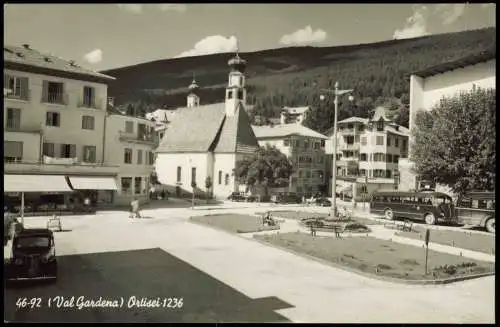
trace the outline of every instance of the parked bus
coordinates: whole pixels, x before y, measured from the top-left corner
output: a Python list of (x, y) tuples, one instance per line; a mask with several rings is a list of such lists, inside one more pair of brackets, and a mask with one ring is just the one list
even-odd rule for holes
[(457, 215), (459, 222), (468, 225), (477, 226), (485, 229), (491, 233), (495, 233), (495, 192), (478, 192), (470, 192), (458, 198), (456, 209)]
[(435, 192), (412, 192), (390, 191), (373, 192), (370, 204), (370, 212), (374, 214), (383, 214), (386, 219), (392, 220), (396, 218), (405, 218), (425, 221), (426, 224), (433, 225), (437, 223), (458, 223), (455, 211), (452, 198), (445, 193)]

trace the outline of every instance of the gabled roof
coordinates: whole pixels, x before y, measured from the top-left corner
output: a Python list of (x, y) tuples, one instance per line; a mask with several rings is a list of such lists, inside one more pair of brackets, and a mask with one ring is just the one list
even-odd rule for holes
[(292, 124), (283, 124), (272, 126), (252, 126), (257, 139), (266, 138), (278, 138), (296, 135), (323, 139), (327, 139), (326, 136), (304, 126), (299, 123), (294, 123)]
[(353, 116), (337, 122), (339, 123), (337, 124), (344, 123), (358, 123), (367, 124), (369, 121), (370, 120), (366, 118), (362, 118)]
[(380, 121), (380, 119), (381, 119), (387, 122), (391, 122), (391, 120), (386, 117), (386, 110), (384, 107), (380, 106), (376, 108), (375, 111), (373, 118), (372, 117), (371, 121)]
[(216, 153), (244, 153), (256, 151), (258, 143), (251, 128), (249, 119), (241, 103), (237, 109), (234, 116), (226, 117), (225, 110), (225, 103), (215, 103), (217, 104), (205, 105), (189, 108), (180, 108), (176, 110), (175, 118), (171, 123), (164, 136), (156, 152), (161, 153), (194, 152), (205, 152), (212, 151)]
[(286, 106), (282, 108), (283, 113), (284, 112), (287, 112), (291, 114), (302, 114), (309, 110), (310, 108), (309, 106), (297, 107), (286, 107)]
[(61, 72), (70, 73), (92, 77), (110, 81), (116, 78), (103, 74), (84, 68), (68, 60), (65, 60), (52, 55), (43, 53), (28, 47), (8, 46), (4, 46), (4, 68), (10, 68), (11, 65), (37, 67), (35, 68), (47, 69)]
[(437, 65), (412, 73), (412, 75), (416, 75), (420, 77), (425, 78), (429, 77), (449, 71), (470, 66), (484, 62), (496, 59), (496, 47), (492, 47), (476, 54), (467, 56), (454, 61), (447, 62)]

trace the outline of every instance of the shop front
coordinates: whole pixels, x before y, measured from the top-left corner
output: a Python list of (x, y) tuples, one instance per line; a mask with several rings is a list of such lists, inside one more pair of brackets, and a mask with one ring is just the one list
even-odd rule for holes
[(81, 207), (85, 207), (85, 200), (88, 200), (92, 208), (101, 208), (113, 205), (116, 193), (118, 189), (115, 177), (111, 176), (100, 177), (88, 176), (69, 176), (68, 181), (71, 188), (75, 191), (70, 200), (75, 206)]

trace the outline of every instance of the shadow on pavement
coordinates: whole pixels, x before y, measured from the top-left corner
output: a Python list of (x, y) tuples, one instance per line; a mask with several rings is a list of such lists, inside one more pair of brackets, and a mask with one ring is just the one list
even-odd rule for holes
[[(290, 322), (286, 318), (273, 311), (293, 307), (275, 297), (252, 299), (220, 281), (162, 250), (155, 249), (65, 256), (58, 257), (58, 279), (56, 283), (48, 284), (31, 283), (6, 289), (4, 297), (5, 320), (15, 322), (218, 322)], [(77, 307), (48, 307), (49, 299), (55, 300), (56, 296), (69, 300), (74, 297), (74, 306), (78, 303), (77, 299), (82, 296), (86, 300), (124, 300), (124, 307), (112, 308), (97, 308), (83, 307), (80, 311)], [(128, 308), (127, 303), (133, 295), (137, 298), (158, 299), (182, 299), (183, 304), (182, 308), (158, 308), (134, 307)], [(24, 298), (30, 299), (40, 298), (40, 305), (35, 307), (16, 307), (17, 301)]]

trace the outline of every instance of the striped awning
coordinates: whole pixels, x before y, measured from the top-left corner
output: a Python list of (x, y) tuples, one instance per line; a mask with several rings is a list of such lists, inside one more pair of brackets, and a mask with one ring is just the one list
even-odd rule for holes
[(25, 192), (72, 192), (73, 190), (69, 186), (66, 180), (65, 176), (59, 175), (4, 175), (4, 193)]
[(71, 185), (73, 189), (78, 190), (118, 190), (115, 178), (113, 177), (92, 177), (74, 176), (70, 176), (69, 179)]

